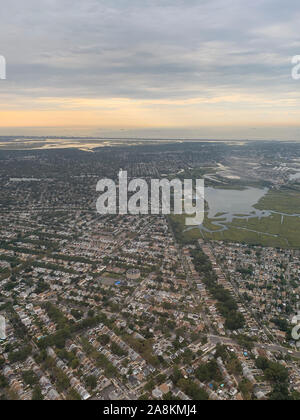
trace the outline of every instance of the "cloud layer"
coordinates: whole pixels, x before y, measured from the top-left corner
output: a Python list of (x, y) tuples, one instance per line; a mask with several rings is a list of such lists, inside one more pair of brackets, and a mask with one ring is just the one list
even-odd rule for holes
[[(243, 112), (243, 119), (249, 113), (249, 123), (260, 121), (259, 112), (264, 114), (263, 121), (271, 124), (273, 119), (271, 111), (277, 116), (282, 114), (282, 120), (294, 124), (299, 121), (300, 85), (291, 78), (291, 57), (300, 53), (300, 5), (298, 0), (253, 0), (249, 2), (242, 0), (31, 0), (9, 0), (1, 12), (0, 34), (2, 42), (0, 53), (6, 57), (8, 81), (0, 84), (1, 101), (0, 112), (27, 111), (33, 112), (73, 110), (90, 110), (105, 118), (107, 125), (118, 126), (118, 112), (126, 106), (132, 113), (129, 126), (134, 126), (134, 111), (143, 124), (136, 123), (137, 127), (151, 124), (143, 113), (149, 112), (155, 126), (176, 126), (181, 111), (184, 115), (180, 126), (195, 125), (203, 125), (203, 114), (211, 124), (215, 116), (216, 124), (225, 124), (229, 113)], [(1, 126), (12, 125), (10, 117), (4, 122), (0, 114)], [(126, 122), (126, 115), (120, 118), (120, 127)], [(159, 110), (160, 119), (155, 111)]]

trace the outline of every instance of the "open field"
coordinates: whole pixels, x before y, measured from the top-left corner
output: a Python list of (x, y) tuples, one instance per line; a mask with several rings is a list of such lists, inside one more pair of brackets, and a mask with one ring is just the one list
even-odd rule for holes
[(271, 210), (284, 213), (293, 214), (300, 214), (300, 191), (289, 189), (283, 189), (279, 191), (277, 190), (271, 190), (254, 206), (258, 209), (264, 210)]
[(184, 220), (184, 216), (175, 216), (175, 222), (182, 233), (182, 239), (186, 242), (201, 238), (211, 240), (215, 240), (230, 241), (242, 243), (257, 244), (264, 246), (287, 248), (300, 248), (300, 218), (291, 216), (283, 216), (275, 214), (265, 218), (255, 218), (246, 220), (234, 219), (232, 223), (227, 224), (228, 230), (217, 232), (218, 228), (212, 224), (212, 220), (206, 217), (204, 223), (205, 227), (216, 232), (206, 232), (202, 231), (197, 227), (189, 230), (185, 230)]
[(299, 235), (300, 229), (300, 219), (296, 217), (290, 217), (286, 216), (281, 219), (281, 215), (273, 215), (269, 217), (260, 219), (256, 218), (248, 220), (249, 221), (235, 219), (228, 227), (230, 228), (224, 232), (218, 233), (219, 237), (216, 238), (216, 234), (211, 234), (217, 239), (230, 240), (231, 240), (253, 244), (260, 244), (264, 246), (279, 247), (291, 247), (300, 248), (300, 239)]
[(299, 234), (300, 230), (300, 219), (293, 217), (284, 217), (282, 225), (279, 219), (281, 216), (276, 215), (263, 219), (254, 218), (248, 221), (235, 219), (231, 224), (228, 224), (228, 230), (220, 232), (206, 232), (202, 231), (197, 227), (188, 231), (183, 232), (183, 239), (188, 242), (192, 240), (201, 238), (211, 240), (231, 241), (236, 242), (273, 247), (290, 248), (300, 248), (300, 238)]

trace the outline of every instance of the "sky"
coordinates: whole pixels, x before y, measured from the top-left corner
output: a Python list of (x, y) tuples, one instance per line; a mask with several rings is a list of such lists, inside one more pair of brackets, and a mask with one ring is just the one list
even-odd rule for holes
[(50, 0), (1, 0), (0, 53), (6, 60), (7, 80), (0, 80), (0, 135), (77, 135), (118, 137), (268, 139), (300, 140), (300, 81), (292, 78), (292, 57), (300, 54), (300, 0)]

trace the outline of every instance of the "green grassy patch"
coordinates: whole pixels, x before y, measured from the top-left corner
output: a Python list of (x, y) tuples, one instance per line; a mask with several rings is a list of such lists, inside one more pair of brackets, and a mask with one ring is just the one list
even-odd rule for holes
[(281, 190), (271, 190), (254, 206), (258, 209), (265, 210), (270, 210), (290, 214), (300, 214), (300, 192), (296, 190), (288, 189), (283, 189)]

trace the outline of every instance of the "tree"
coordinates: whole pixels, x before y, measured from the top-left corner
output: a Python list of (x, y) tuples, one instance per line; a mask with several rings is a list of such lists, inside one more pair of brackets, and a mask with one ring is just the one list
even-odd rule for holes
[(32, 398), (32, 400), (44, 400), (44, 398), (42, 394), (41, 389), (38, 385), (36, 385), (33, 391)]
[(215, 356), (216, 360), (218, 357), (221, 357), (223, 361), (226, 361), (228, 358), (227, 347), (224, 345), (219, 344), (221, 343), (217, 343)]
[(250, 351), (252, 350), (254, 346), (254, 342), (253, 338), (247, 336), (242, 334), (241, 334), (237, 337), (237, 341), (240, 346), (245, 348)]
[(86, 385), (90, 388), (93, 389), (95, 389), (97, 386), (97, 380), (95, 376), (93, 375), (89, 375), (91, 376), (88, 376), (85, 380)]
[(67, 400), (81, 400), (81, 396), (79, 394), (75, 389), (71, 389), (67, 395)]
[(103, 346), (107, 345), (110, 341), (110, 339), (108, 335), (104, 334), (102, 336), (101, 334), (98, 338), (98, 342)]
[(253, 386), (251, 382), (249, 380), (245, 379), (243, 379), (239, 384), (239, 390), (242, 392), (244, 399), (249, 400), (251, 399), (253, 390)]
[(256, 360), (256, 367), (264, 371), (264, 374), (267, 380), (276, 384), (286, 384), (289, 376), (288, 371), (284, 366), (279, 363), (275, 362), (273, 362), (263, 357), (258, 357)]
[(120, 357), (127, 356), (128, 354), (128, 352), (122, 349), (119, 345), (114, 342), (113, 341), (110, 348), (112, 353)]
[(264, 371), (267, 380), (271, 382), (278, 383), (285, 383), (288, 379), (288, 370), (283, 366), (279, 363), (274, 362), (270, 362), (268, 368)]
[(29, 345), (18, 351), (12, 352), (9, 353), (8, 358), (11, 363), (22, 362), (23, 362), (30, 356), (32, 349), (30, 345)]
[(173, 370), (173, 375), (172, 373), (171, 379), (174, 383), (176, 386), (179, 381), (179, 380), (183, 378), (183, 376), (181, 372), (177, 366), (175, 366)]
[(185, 393), (194, 400), (198, 400), (199, 401), (203, 400), (207, 400), (210, 398), (209, 397), (206, 391), (201, 388), (198, 387), (196, 383), (190, 380), (186, 379), (181, 379), (178, 384), (178, 387), (183, 390), (184, 394)]
[(279, 383), (275, 385), (273, 391), (270, 393), (269, 398), (271, 400), (277, 400), (282, 401), (287, 400), (291, 400), (294, 398), (290, 395), (287, 384), (279, 384)]
[(269, 365), (269, 360), (264, 357), (260, 356), (256, 359), (255, 364), (256, 362), (256, 367), (259, 369), (263, 370), (263, 371), (267, 369)]
[(3, 388), (5, 388), (9, 385), (7, 380), (4, 376), (0, 374), (0, 389)]
[(242, 372), (242, 368), (241, 364), (237, 358), (232, 358), (227, 364), (226, 366), (228, 371), (233, 374), (241, 374)]
[(212, 380), (218, 381), (222, 379), (222, 377), (220, 374), (217, 363), (214, 359), (206, 364), (203, 364), (198, 367), (195, 372), (196, 376), (199, 380), (201, 382), (213, 381)]
[(37, 378), (35, 374), (32, 370), (28, 370), (23, 372), (22, 375), (23, 380), (26, 384), (31, 386), (37, 383)]

